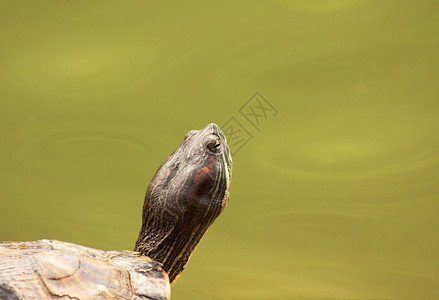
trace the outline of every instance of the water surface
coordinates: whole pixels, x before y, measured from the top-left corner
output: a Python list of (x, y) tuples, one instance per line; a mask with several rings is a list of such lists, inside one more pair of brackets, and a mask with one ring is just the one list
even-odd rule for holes
[[(242, 149), (235, 149), (230, 206), (209, 231), (172, 291), (175, 299), (439, 299), (439, 101), (439, 22), (437, 1), (264, 1), (248, 3), (224, 2), (218, 4), (196, 1), (167, 5), (149, 1), (92, 3), (51, 1), (43, 4), (0, 1), (0, 240), (29, 240), (52, 238), (104, 249), (132, 249), (138, 233), (144, 190), (160, 163), (176, 148), (188, 130), (201, 128), (212, 121), (222, 125), (233, 116), (254, 136)], [(279, 111), (255, 128), (239, 113), (239, 109), (257, 90)]]

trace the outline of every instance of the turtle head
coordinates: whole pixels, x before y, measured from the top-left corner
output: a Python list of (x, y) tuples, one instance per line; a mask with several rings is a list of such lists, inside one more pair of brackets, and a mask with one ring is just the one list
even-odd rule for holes
[(143, 211), (143, 220), (141, 230), (134, 249), (151, 258), (163, 263), (163, 269), (168, 273), (171, 284), (182, 271), (199, 242), (209, 227), (220, 214), (228, 203), (232, 166), (232, 162), (229, 149), (224, 134), (218, 126), (212, 123), (202, 129), (189, 131), (180, 145), (162, 164), (149, 185), (146, 193)]
[(193, 216), (194, 213), (203, 211), (204, 213), (208, 211), (214, 213), (219, 208), (223, 209), (226, 205), (228, 201), (228, 193), (231, 177), (232, 162), (229, 149), (224, 134), (216, 124), (212, 123), (200, 130), (192, 130), (187, 133), (182, 143), (166, 161), (162, 165), (158, 171), (152, 182), (166, 182), (166, 186), (162, 186), (162, 190), (169, 194), (174, 195), (173, 200), (180, 205), (185, 204), (185, 212), (189, 213), (186, 217)]

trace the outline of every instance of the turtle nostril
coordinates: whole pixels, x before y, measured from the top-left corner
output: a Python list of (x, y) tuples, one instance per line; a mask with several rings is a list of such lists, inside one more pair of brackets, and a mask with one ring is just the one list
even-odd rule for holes
[(206, 126), (206, 127), (212, 135), (213, 134), (217, 134), (218, 130), (219, 127), (214, 123), (211, 123)]

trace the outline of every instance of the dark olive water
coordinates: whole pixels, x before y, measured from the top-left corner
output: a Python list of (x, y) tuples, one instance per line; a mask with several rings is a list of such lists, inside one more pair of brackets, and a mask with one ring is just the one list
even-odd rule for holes
[[(188, 130), (201, 128), (210, 123), (241, 125), (254, 137), (243, 146), (247, 136), (228, 138), (235, 155), (230, 205), (210, 230), (172, 291), (174, 299), (439, 299), (439, 3), (435, 1), (267, 1), (214, 3), (199, 1), (165, 4), (149, 1), (108, 1), (96, 3), (70, 1), (22, 2), (1, 0), (0, 5), (0, 240), (58, 239), (104, 249), (132, 249), (138, 232), (144, 192), (157, 167), (178, 145)], [(258, 90), (273, 107), (265, 112), (253, 102), (245, 103)], [(246, 119), (239, 110), (252, 111), (263, 117)]]

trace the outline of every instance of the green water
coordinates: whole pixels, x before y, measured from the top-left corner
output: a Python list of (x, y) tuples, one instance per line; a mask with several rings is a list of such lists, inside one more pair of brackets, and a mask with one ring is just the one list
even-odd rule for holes
[[(234, 166), (230, 205), (207, 234), (186, 269), (172, 289), (173, 299), (439, 299), (439, 1), (383, 1), (351, 0), (315, 1), (191, 2), (162, 4), (156, 1), (0, 1), (0, 240), (60, 239), (102, 249), (132, 249), (138, 232), (145, 188), (159, 165), (178, 145), (188, 130), (201, 128), (211, 122), (225, 124), (232, 116), (254, 137), (240, 149), (234, 142)], [(257, 90), (275, 108), (255, 127), (238, 111)]]

